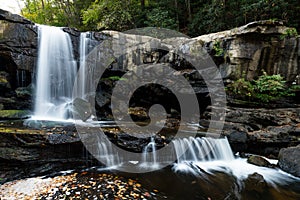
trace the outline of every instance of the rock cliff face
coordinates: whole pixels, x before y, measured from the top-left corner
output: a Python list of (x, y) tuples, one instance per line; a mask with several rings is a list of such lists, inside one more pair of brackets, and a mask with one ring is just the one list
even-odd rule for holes
[[(179, 74), (187, 77), (199, 97), (204, 97), (208, 92), (204, 85), (202, 78), (193, 70), (188, 62), (174, 52), (167, 51), (180, 46), (184, 47), (186, 52), (198, 53), (193, 50), (204, 47), (212, 57), (225, 80), (234, 80), (241, 77), (244, 72), (248, 79), (252, 79), (259, 75), (265, 70), (268, 74), (279, 73), (285, 77), (289, 82), (300, 82), (299, 78), (300, 70), (300, 38), (289, 33), (290, 28), (283, 26), (282, 23), (274, 21), (260, 21), (251, 23), (241, 27), (222, 32), (205, 35), (194, 38), (183, 37), (183, 35), (176, 34), (169, 38), (163, 36), (159, 39), (154, 37), (139, 35), (143, 33), (135, 32), (121, 33), (113, 31), (97, 32), (90, 32), (91, 38), (90, 51), (97, 47), (99, 44), (108, 39), (115, 39), (119, 43), (102, 49), (107, 55), (111, 55), (111, 58), (106, 58), (109, 62), (110, 68), (104, 74), (104, 78), (116, 76), (121, 76), (135, 66), (143, 64), (150, 64), (158, 62), (166, 64), (177, 70)], [(12, 14), (6, 11), (0, 10), (0, 109), (27, 109), (32, 110), (32, 105), (31, 101), (34, 87), (37, 57), (38, 39), (37, 26), (31, 22), (17, 15)], [(109, 92), (115, 82), (107, 80), (99, 82), (98, 92), (96, 99), (98, 108), (101, 112), (106, 110), (110, 103), (109, 99), (110, 97)], [(64, 28), (63, 30), (71, 35), (75, 57), (79, 60), (79, 50), (80, 32), (70, 28)], [(137, 44), (140, 51), (128, 52), (123, 56), (122, 48), (129, 48)], [(144, 96), (137, 93), (136, 100)], [(161, 94), (166, 93), (165, 89), (160, 91)], [(171, 107), (176, 108), (176, 103)], [(170, 100), (170, 95), (166, 97)]]
[(262, 70), (266, 71), (269, 74), (282, 74), (289, 82), (298, 81), (299, 85), (299, 77), (295, 78), (300, 72), (300, 45), (299, 47), (300, 38), (289, 34), (292, 29), (284, 26), (281, 22), (263, 21), (259, 21), (250, 23), (244, 26), (227, 31), (200, 36), (194, 39), (205, 45), (208, 50), (214, 57), (216, 62), (219, 66), (224, 78), (235, 79), (239, 78), (244, 72), (247, 78), (251, 80), (257, 76), (262, 74)]
[(32, 81), (32, 73), (35, 69), (34, 68), (36, 60), (37, 50), (37, 28), (33, 23), (17, 15), (1, 10), (0, 11), (0, 86), (1, 90), (0, 95), (0, 106), (3, 109), (31, 109), (31, 104), (30, 100), (31, 90), (30, 85)]

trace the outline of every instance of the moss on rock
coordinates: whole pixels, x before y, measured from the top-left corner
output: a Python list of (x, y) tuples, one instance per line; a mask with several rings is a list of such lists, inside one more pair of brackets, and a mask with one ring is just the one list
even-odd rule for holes
[(0, 110), (0, 119), (22, 119), (29, 118), (31, 113), (30, 111), (26, 110)]

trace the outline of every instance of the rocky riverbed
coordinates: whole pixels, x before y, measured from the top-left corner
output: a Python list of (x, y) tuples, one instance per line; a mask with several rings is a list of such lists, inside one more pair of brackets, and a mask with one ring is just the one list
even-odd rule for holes
[[(96, 165), (102, 165), (90, 155), (81, 142), (74, 124), (70, 122), (55, 122), (37, 121), (9, 120), (11, 121), (1, 121), (0, 134), (1, 141), (0, 145), (1, 173), (0, 182), (4, 182), (16, 179), (46, 174), (56, 171), (68, 169), (70, 165), (84, 167)], [(300, 108), (270, 109), (259, 109), (228, 107), (223, 133), (223, 135), (227, 137), (234, 152), (238, 152), (242, 156), (246, 153), (251, 153), (266, 156), (270, 158), (279, 159), (279, 167), (292, 174), (299, 176), (300, 171), (297, 163), (299, 148), (293, 146), (300, 144), (300, 122), (299, 118)], [(150, 142), (150, 138), (141, 138), (130, 135), (123, 131), (112, 122), (108, 122), (99, 125), (111, 141), (123, 149), (135, 152), (142, 152), (146, 145)], [(159, 148), (171, 142), (177, 129), (179, 119), (168, 119), (166, 126), (161, 132), (154, 137), (156, 143), (156, 147)], [(209, 108), (200, 122), (200, 126), (193, 125), (193, 130), (201, 136), (205, 130), (208, 123)], [(187, 127), (190, 131), (192, 127)]]

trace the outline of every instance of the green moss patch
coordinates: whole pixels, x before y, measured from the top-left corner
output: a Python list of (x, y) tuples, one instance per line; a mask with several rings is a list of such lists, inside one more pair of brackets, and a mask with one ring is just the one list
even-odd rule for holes
[(26, 110), (0, 110), (0, 119), (5, 120), (18, 119), (22, 119), (29, 118), (31, 113), (30, 111)]

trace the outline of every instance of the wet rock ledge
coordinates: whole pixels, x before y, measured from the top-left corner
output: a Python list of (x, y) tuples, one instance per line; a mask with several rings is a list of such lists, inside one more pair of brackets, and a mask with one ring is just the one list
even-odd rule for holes
[(37, 175), (48, 174), (56, 170), (62, 170), (67, 169), (71, 166), (73, 167), (86, 165), (90, 160), (89, 156), (86, 153), (73, 125), (55, 126), (38, 129), (30, 129), (23, 126), (23, 121), (8, 121), (0, 123), (0, 131), (0, 183), (23, 177), (29, 177)]

